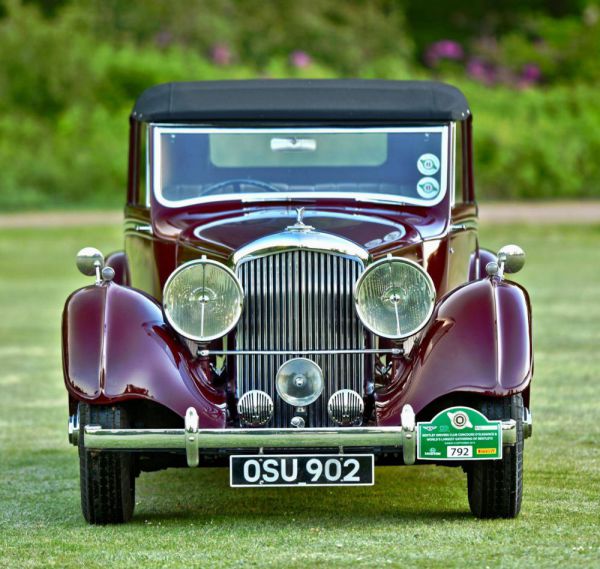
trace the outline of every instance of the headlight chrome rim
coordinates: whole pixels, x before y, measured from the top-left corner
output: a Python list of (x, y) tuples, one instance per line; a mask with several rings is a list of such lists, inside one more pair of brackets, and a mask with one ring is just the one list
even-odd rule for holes
[[(200, 344), (205, 344), (226, 335), (238, 325), (243, 309), (245, 294), (242, 286), (238, 278), (232, 270), (222, 263), (204, 257), (201, 259), (196, 259), (185, 263), (176, 268), (167, 279), (163, 288), (163, 312), (167, 321), (175, 332), (187, 339)], [(191, 334), (185, 331), (175, 323), (170, 313), (169, 308), (165, 303), (165, 299), (169, 288), (177, 277), (184, 271), (196, 265), (210, 265), (215, 266), (222, 270), (232, 279), (238, 291), (240, 300), (237, 307), (236, 317), (232, 321), (232, 323), (221, 333), (205, 336), (200, 336)]]
[[(413, 336), (422, 330), (430, 320), (435, 308), (436, 290), (433, 281), (428, 273), (417, 263), (409, 259), (402, 257), (390, 257), (380, 259), (369, 265), (359, 277), (354, 286), (353, 294), (356, 312), (365, 328), (376, 335), (383, 338), (394, 340), (405, 340)], [(422, 275), (427, 285), (431, 301), (426, 316), (422, 321), (420, 325), (411, 330), (400, 335), (386, 334), (368, 324), (368, 320), (361, 309), (358, 300), (358, 293), (365, 280), (374, 269), (386, 263), (402, 263), (413, 267)]]

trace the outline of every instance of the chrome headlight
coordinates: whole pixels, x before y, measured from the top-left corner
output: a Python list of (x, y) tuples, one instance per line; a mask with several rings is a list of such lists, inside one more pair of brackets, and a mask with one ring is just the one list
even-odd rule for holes
[(163, 293), (163, 308), (169, 324), (181, 335), (196, 342), (205, 342), (224, 336), (236, 325), (241, 315), (244, 295), (240, 282), (232, 271), (220, 263), (205, 259), (189, 262), (177, 268), (166, 282)]
[(287, 403), (296, 407), (303, 407), (309, 405), (318, 399), (324, 389), (323, 373), (320, 367), (314, 362), (306, 358), (299, 357), (287, 361), (279, 368), (276, 378), (276, 389), (281, 398)]
[(380, 336), (392, 339), (404, 339), (413, 335), (423, 328), (432, 315), (435, 299), (435, 288), (429, 275), (416, 263), (402, 258), (387, 258), (376, 262), (367, 268), (357, 282), (355, 289), (355, 302), (357, 313), (366, 328)]

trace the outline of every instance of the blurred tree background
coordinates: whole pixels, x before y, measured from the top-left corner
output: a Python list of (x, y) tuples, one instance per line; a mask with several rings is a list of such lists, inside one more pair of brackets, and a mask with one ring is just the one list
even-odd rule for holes
[(476, 133), (476, 173), (480, 195), (490, 199), (598, 198), (600, 186), (600, 5), (597, 0), (466, 0), (418, 2), (407, 0), (170, 0), (0, 0), (0, 209), (5, 210), (62, 207), (110, 207), (122, 204), (126, 168), (128, 115), (136, 96), (149, 85), (174, 80), (202, 80), (259, 77), (296, 77), (435, 78), (454, 83), (466, 92), (474, 112)]

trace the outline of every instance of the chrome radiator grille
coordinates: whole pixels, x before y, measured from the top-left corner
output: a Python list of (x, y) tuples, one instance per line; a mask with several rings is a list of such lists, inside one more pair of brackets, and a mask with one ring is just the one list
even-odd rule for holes
[[(295, 250), (242, 261), (236, 269), (246, 295), (246, 302), (236, 335), (236, 349), (241, 350), (318, 350), (363, 349), (365, 345), (364, 330), (355, 312), (352, 294), (354, 285), (363, 269), (362, 261), (334, 254), (301, 250)], [(308, 408), (307, 426), (334, 426), (328, 417), (327, 406), (328, 399), (335, 391), (345, 388), (363, 393), (365, 354), (344, 354), (322, 355), (305, 355), (317, 363), (323, 371), (325, 388), (320, 398)], [(238, 398), (251, 389), (259, 389), (269, 394), (275, 403), (273, 427), (289, 427), (295, 409), (280, 399), (276, 392), (275, 379), (279, 367), (286, 361), (301, 354), (283, 355), (241, 355), (236, 358)]]

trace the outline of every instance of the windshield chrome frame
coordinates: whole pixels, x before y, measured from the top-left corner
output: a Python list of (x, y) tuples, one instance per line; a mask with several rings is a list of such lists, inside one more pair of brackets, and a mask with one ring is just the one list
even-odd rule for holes
[[(399, 205), (410, 205), (429, 207), (439, 204), (445, 197), (449, 186), (453, 186), (453, 180), (449, 181), (449, 171), (453, 171), (453, 165), (448, 164), (451, 157), (449, 150), (450, 124), (436, 125), (420, 127), (301, 127), (297, 128), (259, 127), (249, 128), (189, 126), (173, 124), (164, 124), (150, 123), (149, 136), (152, 143), (149, 157), (152, 161), (152, 179), (150, 183), (153, 195), (163, 207), (177, 208), (205, 203), (212, 203), (226, 201), (255, 202), (290, 201), (296, 199), (352, 199), (358, 202), (385, 203)], [(269, 192), (260, 192), (241, 194), (226, 194), (215, 196), (205, 196), (175, 201), (165, 198), (162, 194), (159, 182), (161, 178), (161, 161), (156, 158), (160, 156), (161, 135), (171, 133), (215, 134), (221, 133), (230, 134), (250, 134), (256, 132), (278, 134), (297, 134), (320, 133), (324, 134), (361, 133), (403, 133), (438, 132), (442, 134), (441, 149), (441, 185), (440, 194), (433, 200), (426, 200), (417, 198), (378, 193), (350, 192), (283, 192), (276, 194)]]

